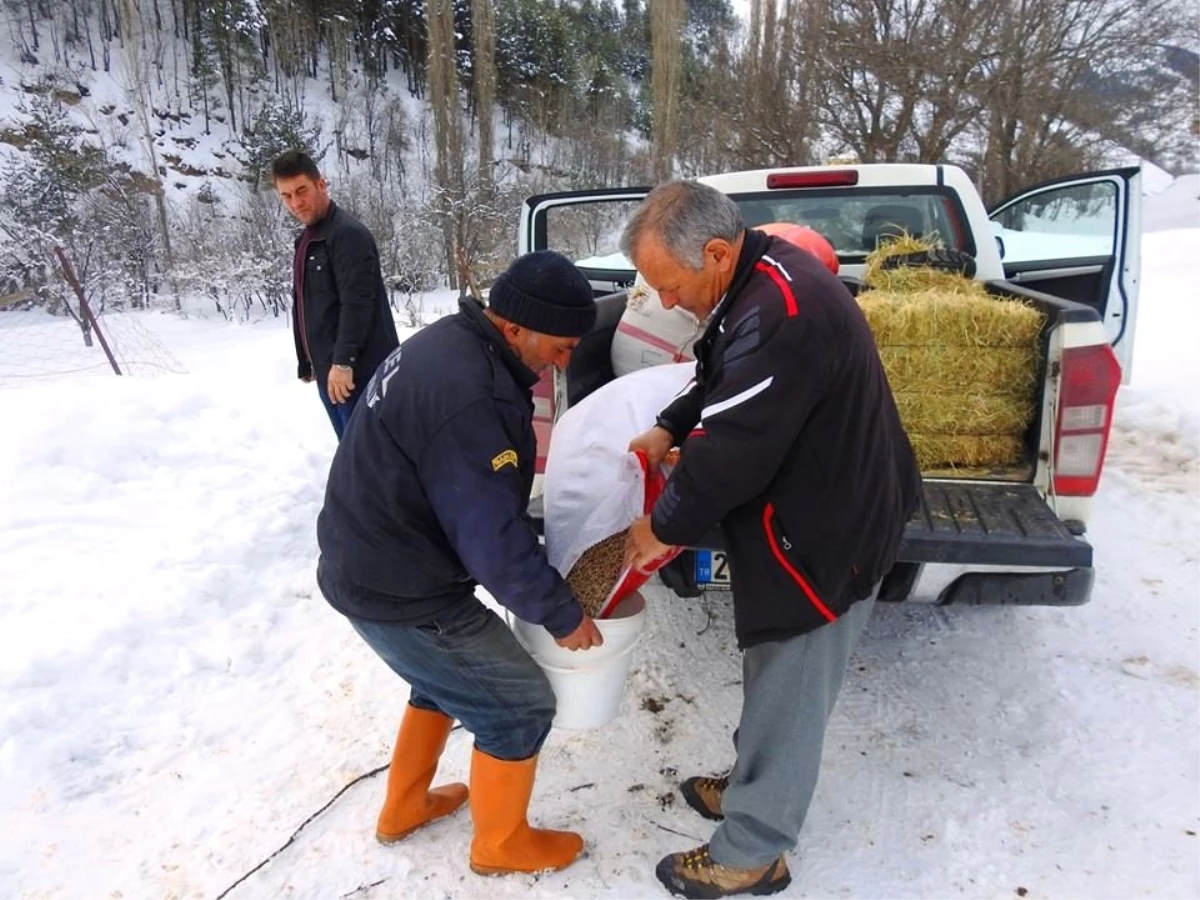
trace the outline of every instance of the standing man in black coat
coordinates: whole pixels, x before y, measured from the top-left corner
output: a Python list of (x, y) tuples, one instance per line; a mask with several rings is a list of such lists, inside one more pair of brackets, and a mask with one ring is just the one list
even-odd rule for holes
[(826, 723), (841, 687), (848, 659), (872, 610), (882, 580), (894, 563), (907, 520), (915, 508), (921, 479), (866, 319), (846, 287), (814, 256), (781, 239), (744, 227), (738, 206), (725, 194), (696, 182), (680, 181), (656, 187), (625, 228), (621, 247), (668, 309), (679, 305), (708, 325), (695, 345), (696, 385), (661, 412), (656, 426), (632, 442), (655, 462), (678, 444), (682, 455), (652, 513), (630, 528), (629, 562), (643, 567), (673, 545), (693, 545), (719, 523), (732, 565), (735, 629), (743, 657), (743, 708), (734, 738), (736, 761), (727, 776), (689, 778), (680, 786), (685, 800), (704, 817), (722, 820), (707, 845), (662, 859), (656, 875), (671, 892), (689, 898), (774, 894), (791, 881), (783, 854), (794, 847), (817, 783)]
[(293, 330), (298, 360), (298, 377), (305, 382), (316, 380), (318, 391), (339, 440), (356, 405), (361, 389), (381, 362), (399, 343), (380, 269), (379, 255), (375, 240), (367, 228), (330, 199), (327, 183), (312, 158), (302, 151), (292, 150), (282, 154), (272, 162), (271, 173), (276, 191), (292, 215), (305, 227), (296, 239), (293, 272)]
[(532, 390), (540, 372), (552, 365), (564, 370), (575, 346), (594, 324), (596, 312), (591, 286), (580, 271), (560, 254), (545, 250), (518, 258), (492, 285), (487, 309), (468, 297), (457, 312), (422, 329), (388, 357), (368, 383), (363, 400), (333, 458), (317, 532), (321, 555), (316, 579), (326, 599), (385, 662), (412, 687), (398, 734), (376, 837), (385, 844), (398, 841), (426, 823), (455, 812), (468, 798), (465, 784), (430, 786), (455, 718), (474, 736), (469, 795), (474, 832), (469, 865), (478, 874), (532, 872), (567, 867), (582, 853), (583, 840), (577, 833), (530, 827), (526, 818), (540, 751), (557, 708), (549, 680), (501, 618), (474, 596), (478, 584), (524, 621), (542, 625), (564, 649), (585, 650), (604, 642), (600, 631), (547, 558), (527, 512), (536, 459)]

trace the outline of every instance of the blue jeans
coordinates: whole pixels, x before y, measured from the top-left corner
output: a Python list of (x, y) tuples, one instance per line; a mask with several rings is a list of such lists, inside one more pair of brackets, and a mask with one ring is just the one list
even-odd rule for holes
[(473, 596), (467, 596), (435, 616), (431, 622), (415, 625), (348, 618), (355, 630), (396, 673), (411, 685), (409, 702), (418, 708), (440, 712), (459, 720), (465, 729), (474, 735), (476, 749), (501, 760), (524, 760), (538, 753), (547, 736), (556, 710), (555, 696), (547, 678), (502, 619)]
[(327, 394), (327, 384), (318, 376), (314, 378), (317, 384), (319, 395), (332, 424), (338, 439), (340, 441), (359, 398), (360, 391), (357, 386), (344, 403), (335, 404)]

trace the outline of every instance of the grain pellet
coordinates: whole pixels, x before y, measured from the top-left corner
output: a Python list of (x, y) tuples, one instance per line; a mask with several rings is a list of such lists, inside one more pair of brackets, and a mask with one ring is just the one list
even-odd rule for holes
[(616, 585), (622, 571), (628, 528), (595, 544), (586, 550), (569, 572), (566, 581), (588, 616), (594, 617), (600, 612), (605, 601)]

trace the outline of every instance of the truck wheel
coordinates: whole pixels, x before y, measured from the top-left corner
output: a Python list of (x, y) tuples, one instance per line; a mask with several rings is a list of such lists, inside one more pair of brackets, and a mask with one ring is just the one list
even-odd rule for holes
[(963, 251), (951, 248), (935, 248), (930, 250), (901, 254), (887, 257), (882, 261), (881, 268), (886, 271), (904, 266), (923, 267), (960, 274), (967, 278), (974, 278), (977, 269), (974, 257)]
[(883, 579), (877, 599), (880, 602), (903, 602), (910, 596), (924, 566), (924, 563), (911, 563), (901, 562), (895, 564)]
[(683, 551), (679, 556), (659, 569), (658, 574), (663, 583), (681, 598), (693, 598), (701, 595), (705, 592), (698, 587), (695, 581), (695, 552), (689, 549)]

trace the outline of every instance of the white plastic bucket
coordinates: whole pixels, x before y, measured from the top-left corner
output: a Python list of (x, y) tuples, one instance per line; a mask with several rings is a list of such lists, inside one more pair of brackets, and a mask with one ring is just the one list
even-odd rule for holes
[(564, 729), (584, 729), (600, 727), (612, 721), (618, 715), (624, 687), (632, 662), (632, 653), (641, 636), (645, 622), (645, 601), (639, 593), (634, 593), (620, 603), (609, 618), (594, 620), (605, 640), (603, 645), (586, 650), (573, 651), (560, 647), (544, 627), (513, 617), (512, 626), (518, 639), (545, 673), (556, 695), (557, 709), (552, 726)]

